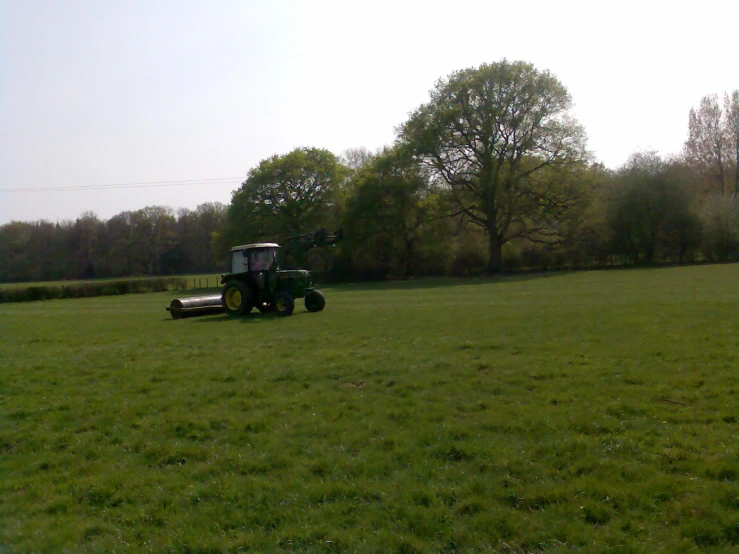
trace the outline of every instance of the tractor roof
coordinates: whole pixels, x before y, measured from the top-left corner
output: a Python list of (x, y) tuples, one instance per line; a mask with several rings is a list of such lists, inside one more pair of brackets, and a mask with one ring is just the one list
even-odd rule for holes
[(261, 248), (280, 248), (280, 245), (276, 243), (255, 243), (251, 244), (243, 245), (233, 247), (229, 252), (235, 252), (245, 250)]

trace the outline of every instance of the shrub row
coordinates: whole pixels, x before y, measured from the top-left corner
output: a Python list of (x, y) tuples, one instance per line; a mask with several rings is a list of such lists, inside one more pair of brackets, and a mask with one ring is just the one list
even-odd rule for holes
[(81, 283), (57, 286), (31, 286), (20, 288), (0, 288), (0, 303), (21, 302), (56, 299), (122, 295), (136, 293), (161, 292), (172, 290), (181, 290), (187, 288), (187, 282), (185, 278), (171, 277), (167, 278), (160, 278), (133, 280), (105, 281)]

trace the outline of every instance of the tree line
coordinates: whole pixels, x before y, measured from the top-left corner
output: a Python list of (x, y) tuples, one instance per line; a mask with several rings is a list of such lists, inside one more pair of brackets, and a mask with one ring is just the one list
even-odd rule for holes
[(688, 114), (687, 136), (682, 152), (664, 158), (654, 151), (635, 152), (623, 166), (612, 170), (593, 160), (587, 149), (585, 131), (570, 113), (572, 98), (558, 78), (525, 62), (504, 60), (454, 72), (436, 83), (427, 102), (412, 112), (398, 128), (395, 143), (373, 152), (361, 147), (337, 155), (322, 148), (304, 147), (262, 160), (233, 194), (229, 205), (208, 202), (193, 211), (154, 206), (101, 221), (89, 211), (73, 222), (13, 222), (0, 227), (0, 281), (42, 280), (140, 275), (167, 275), (228, 270), (228, 247), (258, 240), (284, 241), (287, 237), (320, 229), (343, 228), (343, 241), (334, 248), (313, 250), (300, 262), (325, 278), (340, 280), (401, 278), (424, 275), (468, 275), (525, 269), (601, 267), (608, 265), (735, 261), (739, 258), (739, 89), (730, 94), (705, 96)]
[(227, 206), (220, 203), (205, 203), (192, 210), (182, 209), (175, 213), (170, 207), (152, 206), (135, 211), (125, 211), (104, 222), (91, 212), (86, 212), (74, 221), (54, 223), (46, 221), (26, 222), (11, 222), (0, 227), (0, 281), (6, 282), (101, 278), (150, 275), (161, 276), (214, 271), (223, 255), (212, 247), (226, 221)]

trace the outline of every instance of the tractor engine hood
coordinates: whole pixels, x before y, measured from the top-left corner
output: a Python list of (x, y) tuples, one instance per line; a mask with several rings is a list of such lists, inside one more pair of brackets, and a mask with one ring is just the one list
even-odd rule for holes
[(306, 270), (298, 269), (296, 270), (280, 270), (277, 272), (278, 278), (283, 279), (290, 279), (288, 278), (297, 279), (295, 278), (304, 279), (310, 279), (310, 271)]

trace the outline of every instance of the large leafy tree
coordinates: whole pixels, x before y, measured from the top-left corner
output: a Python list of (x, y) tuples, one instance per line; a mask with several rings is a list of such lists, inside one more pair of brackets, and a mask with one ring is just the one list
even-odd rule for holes
[(250, 170), (245, 181), (238, 190), (234, 191), (228, 212), (229, 238), (233, 240), (252, 240), (260, 238), (279, 237), (310, 231), (315, 227), (330, 225), (335, 217), (332, 211), (337, 190), (346, 174), (346, 169), (334, 154), (324, 149), (312, 148), (298, 148), (284, 155), (276, 155), (261, 161), (258, 166)]
[(734, 196), (714, 194), (707, 197), (702, 205), (701, 218), (703, 226), (702, 250), (709, 260), (716, 261), (736, 261), (739, 256), (739, 198)]
[(573, 167), (581, 168), (586, 158), (584, 133), (581, 126), (568, 114), (572, 100), (565, 87), (549, 72), (538, 70), (530, 63), (503, 61), (455, 72), (436, 83), (429, 102), (418, 108), (400, 129), (399, 138), (411, 146), (416, 155), (432, 172), (438, 183), (449, 190), (459, 211), (473, 223), (485, 228), (489, 242), (489, 272), (499, 272), (502, 266), (501, 247), (509, 241), (520, 236), (537, 241), (557, 237), (560, 217), (579, 199), (577, 188), (567, 174)]
[(76, 220), (70, 231), (70, 249), (73, 253), (75, 277), (88, 278), (93, 278), (98, 276), (99, 268), (95, 267), (99, 252), (99, 238), (105, 226), (94, 213), (90, 211), (86, 211)]
[(343, 225), (347, 236), (343, 251), (350, 252), (354, 265), (360, 265), (375, 275), (391, 272), (407, 277), (414, 273), (426, 227), (434, 220), (438, 207), (438, 198), (428, 191), (428, 176), (404, 149), (396, 147), (386, 149), (378, 154), (367, 158), (357, 170), (352, 181), (353, 194), (348, 202)]
[(735, 197), (739, 198), (739, 90), (734, 90), (730, 97), (727, 93), (724, 100), (725, 106), (725, 120), (730, 143), (733, 151), (734, 161), (734, 191)]
[(610, 231), (613, 251), (635, 262), (641, 261), (652, 263), (660, 252), (665, 256), (682, 261), (689, 250), (697, 246), (700, 238), (698, 217), (693, 208), (692, 176), (678, 163), (665, 161), (652, 151), (633, 154), (627, 163), (614, 175), (608, 191), (607, 226)]
[(689, 135), (684, 147), (685, 157), (693, 166), (702, 171), (707, 178), (710, 190), (723, 195), (732, 191), (739, 195), (739, 166), (738, 162), (739, 152), (739, 91), (734, 91), (731, 95), (725, 94), (723, 110), (716, 94), (704, 96), (701, 100), (698, 109), (691, 108), (688, 121)]
[(173, 272), (169, 265), (168, 254), (175, 243), (175, 229), (176, 219), (170, 207), (154, 205), (145, 207), (130, 214), (130, 222), (129, 246), (131, 250), (132, 273), (136, 274), (159, 275)]
[(176, 225), (177, 233), (177, 255), (181, 263), (196, 271), (211, 271), (218, 267), (220, 261), (228, 256), (225, 246), (221, 251), (213, 251), (213, 238), (219, 234), (225, 222), (227, 210), (227, 206), (219, 202), (208, 202), (198, 205), (194, 211), (183, 209), (179, 211)]

